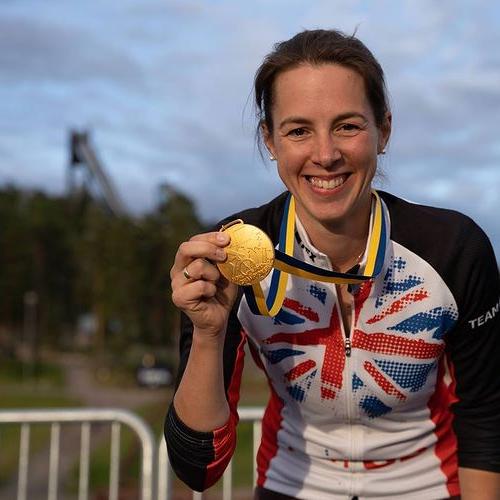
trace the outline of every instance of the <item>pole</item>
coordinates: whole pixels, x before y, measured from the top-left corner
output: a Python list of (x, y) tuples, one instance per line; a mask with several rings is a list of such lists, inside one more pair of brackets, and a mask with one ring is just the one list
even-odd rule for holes
[(29, 291), (24, 294), (24, 310), (23, 333), (24, 341), (26, 344), (28, 352), (28, 360), (23, 365), (23, 379), (26, 376), (31, 377), (35, 376), (36, 366), (38, 362), (37, 335), (37, 314), (38, 296), (35, 291)]

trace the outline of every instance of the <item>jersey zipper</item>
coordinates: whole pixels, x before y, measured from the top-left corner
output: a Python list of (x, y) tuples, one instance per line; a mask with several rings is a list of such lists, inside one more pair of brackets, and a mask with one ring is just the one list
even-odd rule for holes
[(350, 336), (350, 332), (346, 332), (345, 334), (345, 338), (344, 343), (346, 357), (350, 357), (351, 355), (352, 348)]
[[(352, 381), (352, 369), (351, 365), (352, 347), (351, 334), (354, 330), (355, 326), (355, 303), (354, 296), (351, 292), (349, 295), (351, 308), (350, 321), (349, 329), (347, 331), (343, 324), (344, 336), (344, 346), (346, 358), (346, 386), (347, 392), (346, 399), (350, 441), (350, 453), (349, 462), (351, 462), (357, 454), (357, 446), (355, 432), (353, 425), (353, 404)], [(352, 496), (355, 492), (355, 476), (356, 472), (354, 468), (351, 472), (350, 488), (349, 493)]]
[[(349, 379), (348, 384), (349, 390), (347, 399), (348, 409), (351, 446), (351, 460), (353, 464), (358, 462), (362, 456), (360, 447), (361, 439), (359, 423), (359, 412), (356, 400), (353, 393), (353, 364), (356, 353), (353, 349), (351, 337), (355, 331), (356, 325), (356, 309), (355, 307), (357, 291), (350, 294), (351, 311), (350, 326), (349, 333), (346, 332), (345, 342), (346, 360), (346, 368), (348, 365)], [(351, 469), (350, 491), (349, 494), (354, 498), (359, 494), (359, 490), (361, 478), (358, 467), (354, 465)]]
[(336, 288), (337, 312), (341, 320), (340, 322), (342, 334), (344, 342), (344, 351), (346, 357), (344, 371), (345, 375), (344, 384), (345, 389), (346, 413), (350, 444), (350, 451), (347, 463), (348, 463), (347, 470), (351, 475), (349, 489), (346, 493), (351, 496), (354, 489), (354, 472), (351, 468), (350, 463), (354, 453), (355, 448), (352, 421), (352, 383), (351, 362), (352, 346), (350, 334), (354, 327), (354, 298), (351, 294), (351, 315), (350, 328), (348, 331), (345, 327), (343, 319), (338, 290)]

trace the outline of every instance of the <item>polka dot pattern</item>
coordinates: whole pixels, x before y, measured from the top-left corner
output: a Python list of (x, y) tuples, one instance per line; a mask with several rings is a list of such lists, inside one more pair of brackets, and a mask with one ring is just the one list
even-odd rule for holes
[(410, 289), (423, 283), (423, 278), (411, 274), (399, 280), (396, 278), (396, 274), (402, 273), (406, 266), (406, 262), (400, 257), (393, 257), (389, 267), (384, 278), (384, 282), (381, 294), (376, 300), (375, 307), (378, 308), (390, 301), (395, 299), (399, 294), (405, 292)]
[(368, 324), (372, 324), (378, 322), (386, 317), (399, 312), (403, 310), (408, 306), (416, 302), (423, 300), (429, 296), (428, 292), (421, 288), (415, 291), (410, 292), (402, 297), (402, 298), (391, 303), (389, 307), (381, 313), (371, 318), (367, 321)]
[(311, 360), (308, 360), (301, 363), (290, 370), (286, 373), (285, 378), (288, 382), (296, 379), (303, 375), (308, 371), (315, 367), (316, 365), (315, 361)]
[(376, 365), (388, 375), (401, 387), (406, 389), (410, 389), (411, 392), (415, 392), (421, 389), (424, 385), (430, 372), (435, 365), (435, 363), (416, 364), (404, 363), (392, 361), (380, 360), (376, 359), (375, 361)]
[(433, 338), (440, 340), (444, 335), (455, 323), (458, 318), (458, 315), (455, 309), (449, 308), (437, 307), (429, 311), (418, 313), (393, 326), (388, 328), (389, 330), (415, 334), (425, 331), (431, 331), (435, 329), (433, 336)]
[(285, 349), (280, 349), (268, 351), (261, 349), (261, 351), (265, 358), (272, 364), (276, 364), (289, 357), (294, 356), (305, 354), (305, 351), (283, 348)]
[(314, 370), (311, 374), (306, 377), (301, 381), (287, 387), (286, 389), (288, 393), (292, 396), (292, 398), (302, 403), (306, 398), (308, 392), (318, 370)]
[(360, 402), (360, 406), (370, 418), (373, 418), (381, 416), (391, 411), (391, 407), (384, 404), (381, 400), (374, 396), (365, 396)]
[(352, 388), (354, 392), (360, 388), (364, 386), (364, 384), (362, 380), (358, 377), (356, 373), (354, 373), (352, 379)]
[(311, 285), (309, 288), (309, 293), (323, 304), (327, 303), (326, 302), (327, 292), (325, 288), (320, 288), (319, 286), (315, 285)]
[(379, 387), (381, 387), (383, 391), (389, 395), (394, 396), (400, 400), (405, 400), (406, 396), (401, 392), (380, 372), (377, 369), (370, 361), (366, 361), (363, 365), (365, 369), (373, 378)]

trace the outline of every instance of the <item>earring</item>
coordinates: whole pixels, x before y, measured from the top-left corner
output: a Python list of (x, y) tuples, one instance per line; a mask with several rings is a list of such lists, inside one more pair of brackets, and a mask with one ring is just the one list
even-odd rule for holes
[(379, 153), (379, 154), (384, 155), (386, 154), (386, 149), (385, 148), (380, 152)]
[(276, 157), (272, 154), (269, 155), (269, 160), (272, 161), (276, 161)]

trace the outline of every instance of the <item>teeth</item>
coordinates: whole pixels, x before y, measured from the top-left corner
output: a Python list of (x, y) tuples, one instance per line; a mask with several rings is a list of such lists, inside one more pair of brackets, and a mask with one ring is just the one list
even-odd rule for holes
[(344, 183), (346, 179), (346, 175), (341, 175), (329, 180), (322, 179), (315, 177), (309, 177), (308, 180), (313, 186), (318, 187), (324, 189), (333, 189), (338, 187)]

